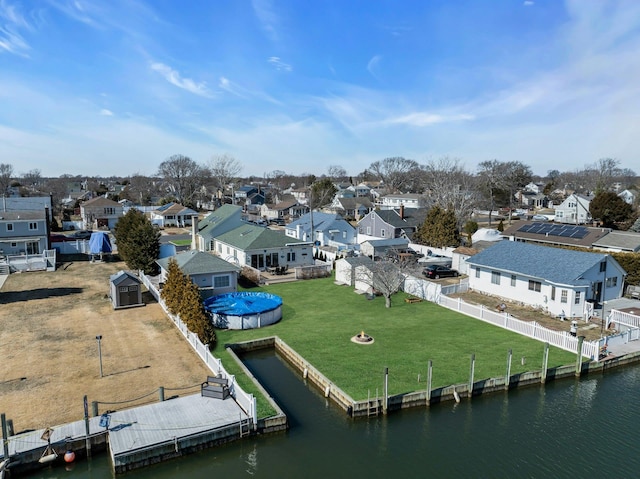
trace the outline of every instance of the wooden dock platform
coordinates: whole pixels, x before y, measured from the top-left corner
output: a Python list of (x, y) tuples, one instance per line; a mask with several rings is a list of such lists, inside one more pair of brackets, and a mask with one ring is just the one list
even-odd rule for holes
[[(196, 394), (110, 413), (108, 428), (101, 426), (102, 417), (90, 417), (90, 440), (92, 452), (105, 450), (107, 442), (115, 473), (120, 473), (191, 453), (214, 445), (237, 439), (253, 431), (254, 425), (249, 417), (233, 398), (219, 399), (206, 397)], [(9, 437), (7, 442), (11, 469), (18, 473), (33, 471), (44, 466), (38, 462), (47, 444), (41, 439), (44, 429), (27, 432)], [(85, 422), (81, 420), (68, 424), (52, 426), (51, 445), (58, 455), (56, 462), (62, 463), (66, 450), (73, 450), (77, 457), (85, 457), (87, 440)], [(4, 458), (0, 448), (0, 461)]]

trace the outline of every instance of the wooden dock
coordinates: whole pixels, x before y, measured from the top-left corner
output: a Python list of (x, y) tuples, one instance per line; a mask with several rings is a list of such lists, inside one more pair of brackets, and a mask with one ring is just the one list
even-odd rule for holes
[[(89, 419), (90, 427), (89, 441), (93, 452), (104, 450), (107, 442), (115, 473), (120, 473), (191, 453), (214, 445), (237, 439), (254, 431), (254, 425), (249, 417), (233, 398), (221, 399), (205, 397), (198, 394), (181, 397), (139, 407), (113, 412), (108, 415), (108, 428), (101, 425), (102, 417), (93, 417)], [(10, 469), (18, 473), (32, 471), (44, 466), (38, 462), (47, 445), (41, 438), (44, 429), (27, 432), (9, 437), (7, 441), (10, 461)], [(85, 457), (87, 441), (85, 422), (80, 421), (52, 427), (51, 445), (58, 455), (56, 462), (62, 463), (66, 450), (73, 450), (77, 457)], [(4, 456), (0, 448), (0, 461)]]

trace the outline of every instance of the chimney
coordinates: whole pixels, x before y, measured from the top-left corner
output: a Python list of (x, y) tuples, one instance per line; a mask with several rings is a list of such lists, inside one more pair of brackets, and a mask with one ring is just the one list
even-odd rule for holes
[(399, 214), (401, 219), (404, 219), (404, 204), (401, 204), (400, 207)]

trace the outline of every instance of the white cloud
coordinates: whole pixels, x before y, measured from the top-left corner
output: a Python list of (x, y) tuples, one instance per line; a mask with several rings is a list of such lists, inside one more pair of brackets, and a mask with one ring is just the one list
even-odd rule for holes
[(465, 114), (447, 115), (421, 112), (417, 112), (387, 120), (386, 123), (393, 124), (403, 124), (420, 127), (442, 123), (464, 121), (469, 121), (474, 119), (474, 115)]
[(270, 56), (267, 61), (271, 64), (279, 71), (285, 71), (290, 72), (293, 70), (292, 66), (288, 64), (283, 62), (279, 57), (275, 56)]
[(166, 80), (173, 85), (197, 95), (209, 98), (213, 98), (213, 95), (207, 87), (206, 82), (202, 82), (198, 83), (191, 79), (187, 78), (182, 78), (179, 72), (162, 63), (156, 62), (150, 65), (151, 69), (163, 75)]
[(3, 51), (22, 56), (28, 56), (27, 52), (30, 48), (24, 37), (20, 34), (19, 30), (24, 29), (32, 31), (31, 27), (17, 7), (9, 4), (4, 0), (0, 0), (0, 54)]
[(374, 55), (369, 61), (367, 65), (367, 69), (369, 73), (377, 79), (378, 79), (377, 72), (377, 70), (382, 58), (380, 55)]
[(279, 19), (273, 8), (270, 0), (252, 0), (252, 6), (257, 17), (262, 27), (272, 41), (278, 41), (278, 27)]
[(100, 115), (103, 116), (114, 116), (114, 113), (111, 111), (107, 109), (101, 109), (100, 111)]
[(526, 7), (532, 6), (536, 3), (535, 2), (531, 0), (526, 0), (523, 2), (523, 6), (528, 6)]

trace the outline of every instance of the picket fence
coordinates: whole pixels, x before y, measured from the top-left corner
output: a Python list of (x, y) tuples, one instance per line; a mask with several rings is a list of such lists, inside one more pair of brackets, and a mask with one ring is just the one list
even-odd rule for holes
[(257, 413), (256, 400), (254, 396), (246, 392), (236, 383), (234, 375), (228, 373), (222, 364), (221, 360), (213, 356), (209, 350), (208, 346), (202, 343), (196, 334), (192, 333), (181, 320), (179, 317), (170, 313), (157, 287), (151, 279), (140, 270), (139, 276), (144, 284), (161, 306), (167, 315), (172, 321), (198, 355), (215, 375), (227, 378), (229, 382), (229, 390), (231, 395), (248, 416), (253, 419), (253, 424), (257, 425)]
[[(448, 287), (443, 287), (439, 284), (408, 276), (404, 283), (404, 291), (410, 294), (435, 303), (447, 308), (503, 328), (574, 353), (577, 351), (579, 339), (567, 332), (561, 332), (548, 329), (536, 322), (519, 320), (506, 312), (495, 312), (483, 306), (467, 303), (460, 298), (450, 298), (444, 293), (451, 294), (452, 290)], [(599, 356), (599, 341), (589, 342), (583, 340), (581, 355), (592, 360), (597, 360)], [(467, 285), (457, 288), (460, 290), (465, 289)]]

